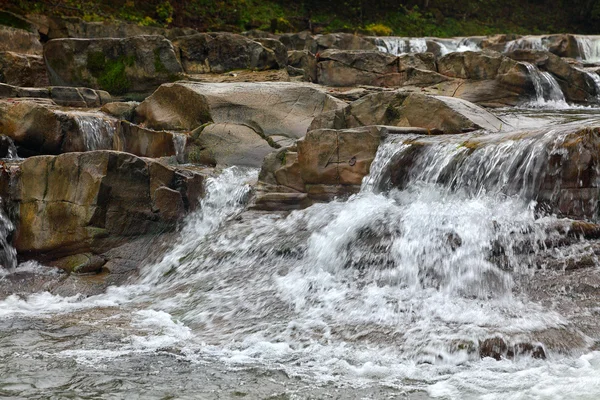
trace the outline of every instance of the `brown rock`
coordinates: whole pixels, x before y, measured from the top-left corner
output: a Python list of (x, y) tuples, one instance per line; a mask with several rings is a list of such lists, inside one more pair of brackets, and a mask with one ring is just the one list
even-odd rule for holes
[(21, 54), (5, 51), (0, 53), (0, 83), (4, 83), (16, 86), (41, 87), (48, 86), (49, 82), (44, 61), (42, 56), (36, 55)]

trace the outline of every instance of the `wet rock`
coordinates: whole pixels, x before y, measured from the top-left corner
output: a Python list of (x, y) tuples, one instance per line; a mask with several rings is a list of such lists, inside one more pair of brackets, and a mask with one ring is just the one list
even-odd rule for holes
[(502, 337), (498, 337), (486, 339), (479, 343), (479, 354), (480, 358), (484, 358), (489, 357), (499, 361), (503, 358), (507, 356), (508, 350), (508, 346)]
[(283, 53), (284, 45), (279, 46), (274, 39), (264, 39), (265, 45), (240, 35), (225, 33), (202, 33), (178, 38), (174, 43), (180, 51), (182, 64), (186, 72), (191, 74), (214, 73), (220, 73), (240, 69), (252, 69), (263, 70), (284, 68), (287, 60)]
[(509, 358), (523, 356), (527, 357), (531, 357), (535, 359), (546, 359), (546, 354), (544, 349), (541, 344), (524, 343), (516, 343), (508, 353)]
[(34, 55), (41, 55), (43, 48), (41, 43), (40, 43), (38, 35), (26, 30), (14, 28), (2, 25), (0, 25), (0, 51), (7, 51), (21, 54)]
[(68, 86), (84, 86), (96, 89), (103, 89), (112, 94), (121, 94), (131, 92), (146, 92), (154, 89), (163, 83), (178, 79), (183, 70), (171, 42), (161, 36), (137, 36), (129, 38), (77, 39), (57, 39), (49, 41), (44, 48), (44, 55), (49, 71), (50, 80), (53, 85)]
[(82, 253), (69, 256), (56, 260), (49, 265), (60, 268), (70, 273), (79, 273), (79, 274), (100, 272), (103, 266), (106, 262), (105, 258), (89, 253)]
[(186, 82), (163, 85), (136, 108), (135, 122), (152, 129), (183, 130), (190, 131), (208, 122), (246, 125), (266, 138), (275, 135), (297, 138), (304, 136), (308, 127), (314, 118), (322, 112), (341, 108), (346, 104), (309, 85), (279, 82), (223, 84), (219, 83), (210, 84)]
[(42, 156), (26, 159), (20, 165), (11, 199), (19, 208), (18, 228), (14, 244), (20, 255), (45, 259), (90, 252), (96, 254), (117, 246), (133, 237), (174, 230), (183, 213), (194, 207), (198, 200), (195, 196), (202, 193), (203, 176), (190, 171), (184, 173), (149, 159), (143, 159), (130, 154), (111, 151), (95, 151), (84, 153), (70, 153), (57, 156)]
[(39, 55), (30, 55), (4, 51), (0, 53), (0, 83), (4, 83), (15, 86), (34, 87), (39, 87), (48, 86), (49, 82), (43, 57)]

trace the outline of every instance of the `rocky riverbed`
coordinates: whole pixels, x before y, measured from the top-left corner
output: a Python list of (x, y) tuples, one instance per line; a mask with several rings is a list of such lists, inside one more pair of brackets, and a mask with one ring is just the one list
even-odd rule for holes
[(22, 18), (21, 29), (0, 26), (0, 396), (11, 398), (261, 398), (265, 399), (344, 398), (594, 398), (600, 395), (599, 365), (600, 229), (600, 37), (571, 35), (469, 37), (452, 39), (375, 37), (346, 34), (203, 33), (187, 29), (164, 29), (32, 15)]

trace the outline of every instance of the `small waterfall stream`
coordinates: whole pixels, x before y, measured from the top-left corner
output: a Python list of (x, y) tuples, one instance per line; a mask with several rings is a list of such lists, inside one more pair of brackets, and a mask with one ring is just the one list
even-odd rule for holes
[(564, 95), (557, 81), (549, 72), (540, 70), (530, 63), (524, 63), (526, 66), (533, 83), (535, 91), (535, 99), (529, 103), (530, 106), (534, 107), (569, 108)]
[(87, 151), (96, 150), (113, 150), (113, 143), (117, 129), (117, 121), (101, 113), (85, 112), (71, 112), (83, 140), (84, 147)]

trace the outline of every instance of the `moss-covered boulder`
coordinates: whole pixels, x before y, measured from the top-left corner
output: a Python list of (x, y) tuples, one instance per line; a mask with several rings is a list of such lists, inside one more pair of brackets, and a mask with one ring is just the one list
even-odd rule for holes
[(137, 36), (128, 38), (78, 39), (58, 39), (49, 41), (44, 48), (44, 55), (50, 76), (50, 80), (53, 85), (70, 86), (84, 86), (92, 88), (105, 90), (112, 94), (122, 94), (132, 92), (147, 92), (153, 90), (161, 84), (178, 79), (183, 71), (172, 43), (162, 36)]

